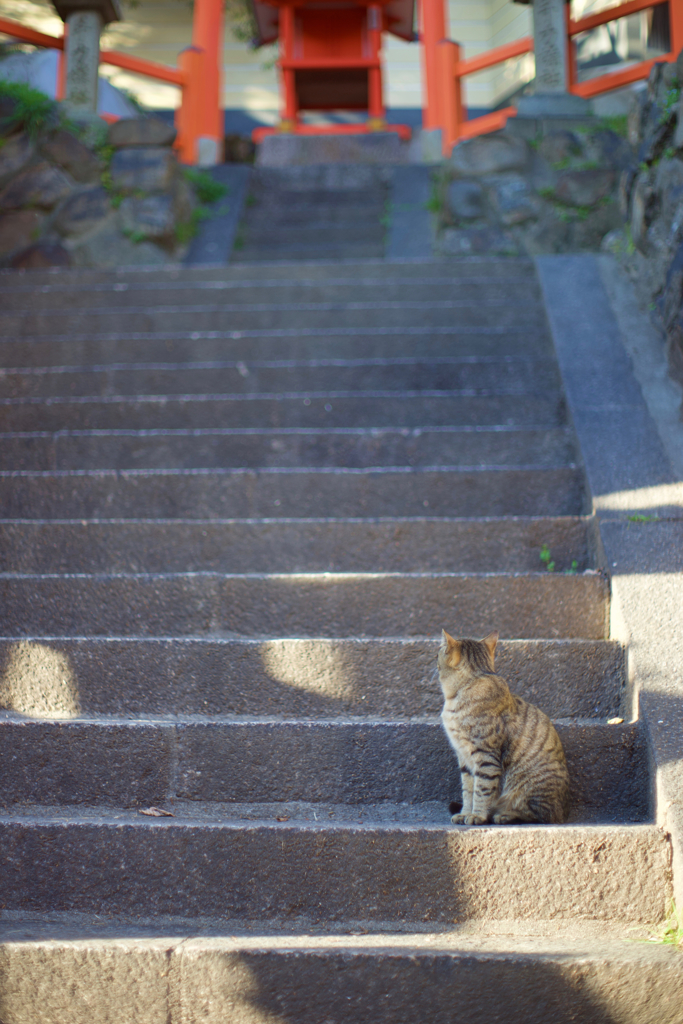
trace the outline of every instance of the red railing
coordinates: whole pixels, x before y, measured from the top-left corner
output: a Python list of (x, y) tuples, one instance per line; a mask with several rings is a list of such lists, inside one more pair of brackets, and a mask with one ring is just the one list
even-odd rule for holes
[[(567, 65), (569, 92), (585, 98), (590, 98), (637, 81), (647, 78), (654, 64), (663, 61), (673, 61), (683, 48), (683, 2), (679, 0), (627, 0), (629, 1), (575, 21), (567, 15)], [(436, 96), (427, 96), (427, 105), (431, 101), (436, 110), (433, 119), (442, 132), (443, 154), (449, 155), (454, 144), (463, 139), (498, 130), (504, 126), (509, 118), (516, 115), (516, 108), (510, 107), (467, 121), (463, 97), (463, 79), (467, 76), (533, 51), (533, 37), (525, 37), (517, 41), (497, 48), (469, 60), (462, 60), (462, 46), (449, 40), (442, 40), (429, 52), (425, 49), (425, 63), (433, 62), (439, 89)], [(661, 57), (636, 63), (624, 70), (604, 74), (581, 83), (577, 82), (576, 54), (572, 39), (577, 35), (613, 21), (663, 4), (668, 3), (670, 29), (671, 51)]]
[[(176, 112), (175, 121), (178, 132), (176, 147), (181, 161), (188, 164), (196, 164), (199, 157), (198, 147), (201, 137), (214, 138), (219, 149), (223, 134), (221, 110), (218, 103), (220, 83), (217, 59), (215, 73), (210, 67), (212, 54), (207, 54), (207, 50), (217, 49), (221, 35), (220, 0), (206, 0), (195, 3), (195, 19), (192, 36), (206, 37), (207, 47), (193, 45), (179, 54), (179, 64), (177, 68), (111, 50), (100, 50), (100, 62), (179, 87), (181, 91), (181, 103)], [(44, 34), (12, 20), (0, 17), (0, 33), (31, 44), (65, 52), (65, 36), (58, 37)], [(63, 61), (58, 78), (58, 98), (62, 98), (64, 72)], [(105, 115), (105, 120), (111, 121), (116, 119)]]

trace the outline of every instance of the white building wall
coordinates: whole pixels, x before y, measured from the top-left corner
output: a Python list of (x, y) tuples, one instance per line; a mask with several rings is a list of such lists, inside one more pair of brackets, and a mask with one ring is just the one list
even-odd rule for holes
[[(125, 21), (107, 27), (102, 45), (170, 65), (176, 65), (178, 52), (190, 43), (192, 12), (188, 0), (141, 0), (134, 6), (124, 1)], [(245, 109), (272, 123), (276, 120), (279, 100), (273, 48), (267, 47), (255, 52), (234, 39), (228, 27), (225, 35), (223, 81), (224, 104), (228, 108)], [(449, 0), (449, 36), (463, 45), (465, 57), (470, 57), (530, 32), (529, 9), (506, 0)], [(391, 107), (422, 107), (422, 89), (419, 45), (387, 37), (385, 52), (387, 104)], [(103, 71), (113, 83), (134, 93), (145, 106), (165, 108), (178, 106), (178, 89), (118, 69), (103, 67)], [(0, 13), (54, 35), (61, 24), (47, 0), (0, 0)], [(490, 107), (509, 85), (510, 73), (501, 69), (472, 76), (466, 87), (466, 102), (473, 107)], [(600, 0), (583, 0), (588, 3)]]

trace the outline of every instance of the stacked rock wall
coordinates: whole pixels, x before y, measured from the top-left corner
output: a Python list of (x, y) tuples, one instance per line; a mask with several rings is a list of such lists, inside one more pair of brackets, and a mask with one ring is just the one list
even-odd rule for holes
[(606, 246), (620, 258), (631, 275), (641, 304), (649, 308), (666, 334), (669, 360), (674, 375), (683, 383), (683, 106), (681, 94), (683, 79), (683, 52), (675, 63), (654, 65), (645, 90), (635, 98), (629, 116), (629, 139), (634, 155), (633, 165), (620, 176), (619, 201), (626, 226), (623, 231), (609, 239)]
[(434, 210), (438, 211), (437, 244), (443, 255), (485, 252), (538, 254), (599, 250), (604, 236), (622, 225), (617, 199), (618, 174), (633, 162), (628, 142), (604, 124), (598, 121), (575, 125), (572, 130), (558, 126), (528, 140), (517, 133), (519, 126), (512, 121), (507, 130), (461, 142), (453, 151), (450, 161), (441, 169), (435, 184)]
[(176, 130), (155, 118), (125, 119), (110, 126), (104, 144), (94, 150), (56, 119), (34, 134), (13, 116), (6, 99), (0, 112), (0, 265), (18, 268), (57, 266), (109, 266), (165, 263), (180, 258), (192, 229), (195, 195), (178, 164), (172, 147)]

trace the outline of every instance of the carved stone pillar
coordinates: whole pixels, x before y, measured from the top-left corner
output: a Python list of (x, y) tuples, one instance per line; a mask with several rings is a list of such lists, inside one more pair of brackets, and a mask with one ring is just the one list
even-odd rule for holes
[(535, 83), (535, 94), (521, 97), (518, 106), (518, 114), (523, 117), (544, 118), (556, 116), (563, 117), (584, 117), (590, 115), (590, 104), (585, 99), (568, 93), (567, 58), (567, 42), (565, 12), (565, 0), (533, 0), (533, 28), (536, 72)]
[(73, 117), (93, 115), (97, 113), (97, 102), (100, 34), (104, 25), (122, 19), (118, 0), (53, 0), (53, 6), (68, 28), (66, 44), (66, 76), (65, 101)]

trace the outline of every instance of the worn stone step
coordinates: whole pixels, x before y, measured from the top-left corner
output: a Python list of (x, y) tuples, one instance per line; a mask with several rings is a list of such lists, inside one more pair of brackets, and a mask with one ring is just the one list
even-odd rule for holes
[(325, 329), (332, 323), (338, 327), (383, 328), (415, 326), (425, 331), (430, 327), (449, 327), (455, 319), (460, 326), (539, 329), (545, 327), (545, 312), (540, 304), (523, 301), (513, 304), (508, 301), (471, 302), (464, 296), (458, 299), (385, 301), (380, 298), (353, 302), (281, 303), (264, 301), (251, 305), (225, 301), (203, 301), (190, 305), (178, 305), (172, 302), (157, 305), (119, 306), (115, 304), (88, 309), (52, 309), (0, 312), (0, 335), (30, 335), (117, 331), (227, 331), (281, 329)]
[[(238, 640), (170, 638), (162, 639), (107, 637), (91, 638), (28, 638), (0, 639), (2, 674), (0, 708), (37, 717), (187, 715), (276, 715), (314, 719), (345, 715), (383, 718), (433, 715), (439, 700), (434, 674), (439, 639), (294, 639)], [(626, 686), (625, 650), (615, 640), (500, 640), (496, 653), (496, 669), (507, 680), (513, 692), (545, 709), (553, 718), (599, 718), (630, 717), (630, 694)]]
[(578, 575), (549, 574), (363, 573), (242, 574), (198, 573), (129, 574), (1, 574), (0, 579), (0, 634), (8, 637), (44, 635), (213, 636), (217, 637), (330, 636), (438, 636), (443, 626), (462, 635), (483, 635), (496, 628), (504, 638), (564, 638), (605, 639), (609, 629), (609, 585), (599, 573), (590, 570)]
[(203, 570), (227, 572), (384, 571), (534, 572), (544, 567), (539, 554), (546, 545), (558, 573), (573, 567), (581, 571), (595, 564), (596, 524), (579, 517), (538, 518), (440, 520), (436, 518), (367, 520), (314, 519), (292, 520), (144, 520), (0, 521), (0, 572), (186, 571)]
[(273, 253), (285, 246), (301, 245), (302, 248), (311, 245), (321, 248), (360, 243), (383, 243), (386, 229), (381, 222), (385, 212), (381, 206), (373, 208), (340, 210), (337, 216), (324, 206), (314, 213), (315, 219), (301, 211), (292, 210), (283, 216), (276, 216), (266, 207), (250, 217), (243, 227), (246, 239), (246, 246), (260, 246), (268, 253)]
[[(3, 971), (3, 1010), (7, 1024), (104, 1024), (110, 1021), (148, 1021), (152, 1024), (224, 1024), (227, 1019), (269, 1024), (275, 1020), (303, 1024), (367, 1024), (414, 1024), (417, 1020), (446, 1024), (470, 1024), (478, 1019), (509, 1024), (571, 1024), (609, 1020), (611, 1024), (679, 1024), (683, 990), (683, 958), (670, 946), (632, 939), (635, 933), (603, 922), (515, 924), (508, 922), (474, 922), (428, 933), (368, 933), (366, 929), (336, 936), (293, 933), (294, 923), (283, 933), (267, 926), (245, 928), (233, 923), (218, 932), (200, 928), (105, 924), (101, 919), (66, 916), (64, 920), (46, 920), (30, 914), (0, 923), (0, 959)], [(636, 937), (646, 939), (649, 931), (642, 928)]]
[[(48, 805), (81, 804), (129, 807), (166, 804), (173, 799), (233, 804), (278, 804), (289, 817), (288, 803), (356, 805), (356, 814), (373, 817), (364, 805), (437, 803), (436, 820), (445, 826), (450, 820), (448, 801), (461, 799), (460, 770), (438, 718), (392, 721), (333, 718), (316, 722), (275, 719), (227, 719), (138, 722), (120, 720), (41, 722), (0, 714), (0, 769), (3, 779), (0, 806), (35, 803)], [(585, 720), (580, 723), (557, 723), (572, 781), (571, 821), (640, 821), (647, 820), (649, 791), (646, 744), (637, 724), (601, 725)], [(434, 710), (439, 709), (438, 686), (432, 685)]]
[[(408, 274), (415, 280), (428, 280), (434, 277), (450, 276), (454, 280), (465, 279), (473, 276), (503, 280), (522, 276), (536, 281), (536, 274), (533, 262), (524, 257), (466, 256), (454, 261), (441, 262), (421, 259), (403, 259), (386, 262), (381, 259), (365, 261), (347, 261), (341, 265), (335, 262), (325, 263), (312, 262), (304, 268), (300, 265), (289, 266), (285, 263), (267, 264), (268, 278), (299, 281), (305, 271), (305, 279), (325, 280), (343, 275), (361, 280), (369, 276), (385, 280)], [(68, 288), (80, 290), (100, 285), (128, 284), (162, 282), (196, 282), (253, 279), (254, 268), (233, 263), (230, 267), (178, 265), (108, 269), (84, 269), (73, 270), (58, 268), (44, 271), (34, 270), (30, 275), (12, 270), (0, 270), (0, 291), (31, 293), (40, 289), (48, 289), (55, 292)]]
[(124, 811), (78, 808), (16, 808), (0, 815), (0, 871), (5, 911), (31, 911), (195, 918), (316, 923), (329, 930), (337, 923), (409, 930), (412, 922), (427, 924), (437, 930), (465, 920), (485, 918), (613, 921), (616, 905), (622, 926), (661, 921), (671, 894), (669, 837), (654, 825), (505, 826), (467, 829), (427, 822), (337, 824), (333, 821), (226, 821), (220, 808), (214, 817), (151, 818)]
[(407, 294), (422, 301), (465, 298), (482, 301), (507, 299), (516, 303), (523, 297), (538, 304), (542, 300), (536, 277), (525, 272), (511, 278), (492, 278), (473, 271), (470, 276), (454, 275), (448, 267), (435, 270), (431, 277), (416, 276), (414, 267), (404, 268), (398, 264), (392, 277), (376, 275), (371, 267), (364, 276), (348, 274), (343, 266), (323, 277), (309, 275), (307, 269), (301, 268), (288, 280), (272, 275), (269, 270), (252, 271), (249, 277), (234, 274), (232, 267), (218, 276), (208, 270), (205, 277), (168, 276), (161, 280), (145, 272), (122, 281), (118, 275), (83, 289), (80, 277), (53, 278), (54, 283), (41, 288), (4, 286), (0, 277), (0, 299), (4, 310), (31, 311), (42, 308), (69, 310), (77, 303), (80, 309), (89, 309), (116, 304), (119, 308), (171, 302), (175, 305), (222, 301), (233, 303), (351, 301), (382, 299), (392, 301), (404, 300)]
[(438, 469), (307, 470), (184, 470), (0, 471), (0, 481), (8, 481), (0, 490), (0, 517), (30, 519), (124, 517), (207, 519), (218, 518), (328, 517), (437, 516), (458, 517), (495, 516), (576, 516), (587, 512), (583, 473), (579, 468)]
[(146, 362), (205, 362), (229, 360), (247, 362), (281, 360), (284, 352), (289, 360), (395, 358), (415, 358), (417, 347), (421, 358), (507, 359), (513, 343), (516, 357), (524, 359), (554, 359), (552, 343), (544, 324), (532, 329), (492, 327), (470, 328), (455, 323), (439, 328), (398, 326), (389, 330), (332, 326), (310, 330), (292, 328), (240, 331), (123, 331), (95, 332), (87, 330), (72, 334), (54, 334), (48, 338), (0, 334), (0, 351), (3, 367), (123, 364)]
[(0, 377), (0, 398), (40, 398), (125, 395), (168, 395), (297, 392), (464, 390), (481, 392), (513, 389), (525, 393), (555, 392), (561, 389), (556, 361), (519, 359), (468, 361), (448, 357), (435, 361), (414, 357), (410, 359), (385, 359), (352, 361), (332, 360), (313, 363), (290, 360), (283, 360), (264, 365), (250, 361), (198, 363), (144, 364), (112, 366), (6, 369)]
[(557, 427), (566, 423), (566, 405), (560, 393), (521, 394), (503, 391), (475, 394), (470, 391), (341, 391), (257, 394), (159, 395), (130, 397), (117, 396), (41, 399), (0, 399), (0, 426), (3, 432), (73, 429), (160, 429), (229, 427), (312, 428), (346, 427), (414, 427), (451, 425)]
[(18, 470), (249, 468), (343, 468), (465, 466), (530, 466), (552, 468), (578, 462), (573, 433), (569, 428), (534, 430), (487, 428), (428, 427), (395, 429), (339, 428), (335, 430), (247, 428), (206, 429), (27, 432), (0, 434), (0, 469)]
[(251, 261), (260, 263), (266, 260), (280, 259), (290, 261), (295, 260), (308, 261), (315, 258), (338, 261), (367, 258), (381, 257), (384, 252), (384, 239), (365, 242), (341, 242), (336, 244), (332, 238), (329, 242), (304, 244), (299, 245), (294, 242), (282, 244), (252, 245), (248, 241), (243, 245), (236, 245), (233, 251), (234, 257), (243, 262)]

